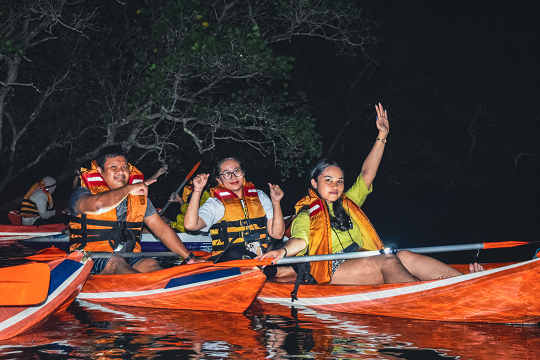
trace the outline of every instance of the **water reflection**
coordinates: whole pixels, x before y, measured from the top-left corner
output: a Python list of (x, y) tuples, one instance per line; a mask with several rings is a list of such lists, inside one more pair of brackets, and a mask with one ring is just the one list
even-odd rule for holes
[(446, 323), (331, 313), (321, 313), (308, 309), (289, 310), (278, 305), (269, 305), (257, 302), (244, 314), (184, 311), (96, 305), (77, 300), (67, 311), (52, 316), (47, 322), (15, 338), (0, 342), (0, 359), (54, 358), (107, 359), (131, 358), (138, 359), (175, 357), (189, 359), (282, 359), (294, 357), (328, 359), (479, 359), (505, 358), (528, 359), (538, 358), (536, 352), (540, 347), (540, 329), (536, 327), (517, 327), (501, 325)]

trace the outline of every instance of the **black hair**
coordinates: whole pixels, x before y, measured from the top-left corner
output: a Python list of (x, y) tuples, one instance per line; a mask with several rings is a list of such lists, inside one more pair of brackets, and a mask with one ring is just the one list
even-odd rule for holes
[[(337, 230), (346, 231), (350, 229), (350, 217), (343, 207), (343, 201), (341, 197), (333, 203), (334, 216), (330, 215), (330, 219), (331, 227)], [(321, 158), (312, 168), (310, 172), (310, 177), (309, 186), (320, 196), (317, 190), (312, 187), (311, 181), (312, 179), (317, 182), (319, 177), (323, 171), (329, 167), (334, 166), (340, 169), (344, 173), (340, 166), (334, 161), (327, 158)]]
[(119, 145), (111, 145), (103, 148), (98, 153), (96, 161), (97, 161), (97, 166), (101, 168), (102, 169), (104, 169), (105, 163), (108, 158), (113, 158), (119, 156), (127, 157), (125, 155), (124, 149)]
[(220, 175), (221, 171), (221, 167), (223, 163), (227, 161), (232, 160), (238, 163), (240, 168), (241, 168), (241, 161), (234, 157), (226, 157), (216, 162), (216, 166), (214, 170), (214, 174), (213, 174), (212, 178), (215, 179)]

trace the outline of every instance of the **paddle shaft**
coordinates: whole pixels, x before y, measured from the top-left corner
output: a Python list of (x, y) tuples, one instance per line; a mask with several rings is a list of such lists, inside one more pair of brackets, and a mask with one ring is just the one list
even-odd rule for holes
[[(334, 260), (360, 258), (379, 255), (382, 253), (378, 251), (367, 251), (322, 255), (300, 256), (283, 258), (274, 263), (279, 264), (287, 264), (322, 261), (330, 261)], [(416, 248), (408, 248), (397, 250), (400, 251), (409, 251), (417, 253), (430, 253), (445, 252), (462, 251), (483, 249), (488, 247), (493, 249), (493, 245), (498, 243), (491, 243), (487, 246), (483, 243), (477, 243), (475, 244), (449, 245), (445, 246), (420, 247)], [(123, 257), (136, 257), (140, 256), (151, 257), (181, 257), (177, 253), (171, 252), (138, 252), (136, 253), (92, 253), (90, 258), (108, 258), (114, 255), (117, 255)], [(513, 242), (503, 242), (501, 247), (508, 247)], [(528, 242), (515, 242), (514, 246), (528, 244)]]
[[(199, 166), (202, 160), (198, 162), (184, 180), (177, 189), (174, 194), (178, 194), (187, 182), (189, 179), (197, 169)], [(164, 214), (164, 213), (171, 203), (171, 201), (168, 201), (159, 213), (160, 215)]]

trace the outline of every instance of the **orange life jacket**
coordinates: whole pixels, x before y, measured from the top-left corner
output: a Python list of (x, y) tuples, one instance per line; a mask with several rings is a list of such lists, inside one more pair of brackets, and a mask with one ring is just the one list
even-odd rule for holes
[[(140, 239), (147, 202), (145, 196), (134, 196), (130, 194), (127, 197), (127, 212), (125, 221), (118, 222), (115, 208), (99, 215), (80, 214), (72, 218), (70, 225), (70, 250), (84, 249), (85, 251), (102, 252), (141, 252)], [(94, 195), (103, 192), (111, 190), (97, 170), (97, 162), (93, 160), (91, 169), (81, 168), (81, 185), (88, 188)], [(130, 175), (129, 184), (144, 182), (144, 175), (129, 163)]]
[(45, 183), (46, 182), (42, 181), (33, 185), (23, 198), (19, 215), (26, 218), (35, 217), (39, 217), (39, 213), (38, 208), (35, 202), (29, 199), (36, 190), (40, 189), (47, 195), (48, 201), (47, 206), (47, 210), (51, 210), (53, 207), (53, 201), (52, 197), (46, 189)]
[[(308, 250), (308, 255), (323, 255), (332, 253), (332, 242), (330, 217), (327, 205), (325, 201), (317, 196), (316, 192), (310, 189), (309, 195), (300, 200), (295, 206), (297, 215), (305, 206), (309, 206), (310, 228), (310, 236)], [(369, 220), (360, 208), (343, 193), (342, 198), (344, 208), (349, 210), (349, 215), (359, 227), (363, 238), (363, 250), (379, 250), (385, 247)], [(332, 261), (311, 262), (311, 274), (319, 284), (330, 283), (332, 276)]]
[(210, 196), (219, 200), (225, 206), (225, 212), (223, 218), (209, 229), (212, 239), (212, 244), (213, 256), (222, 253), (227, 247), (240, 245), (247, 247), (249, 243), (258, 241), (265, 250), (268, 246), (267, 241), (268, 241), (266, 229), (267, 225), (267, 220), (265, 212), (258, 196), (257, 191), (252, 183), (245, 182), (243, 187), (244, 193), (244, 202), (245, 208), (242, 206), (241, 199), (231, 191), (226, 189), (221, 185), (215, 188), (210, 189)]

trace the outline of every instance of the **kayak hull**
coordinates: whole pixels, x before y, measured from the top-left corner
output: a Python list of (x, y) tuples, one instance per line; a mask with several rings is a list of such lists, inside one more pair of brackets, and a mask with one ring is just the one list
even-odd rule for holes
[(88, 302), (151, 308), (221, 311), (239, 313), (245, 311), (254, 300), (264, 285), (266, 277), (259, 269), (250, 267), (234, 268), (216, 267), (211, 264), (202, 264), (184, 265), (151, 273), (115, 275), (95, 275), (90, 277), (77, 298)]
[(21, 240), (34, 238), (39, 237), (59, 235), (66, 228), (66, 224), (51, 224), (47, 225), (36, 226), (30, 225), (26, 226), (10, 225), (0, 225), (0, 241), (9, 240)]
[(268, 282), (257, 298), (264, 303), (271, 303), (286, 306), (305, 307), (317, 310), (388, 316), (402, 318), (445, 321), (535, 324), (540, 321), (540, 259), (492, 268), (486, 271), (439, 280), (397, 284), (389, 284), (361, 286), (311, 285), (301, 285), (298, 291), (298, 301), (292, 302), (290, 294), (295, 285)]
[(11, 338), (35, 326), (46, 319), (50, 315), (57, 312), (65, 310), (77, 296), (89, 274), (93, 265), (93, 261), (89, 258), (85, 263), (81, 263), (82, 253), (72, 253), (69, 258), (56, 260), (47, 262), (51, 270), (50, 283), (46, 300), (40, 304), (32, 306), (0, 306), (0, 340)]

